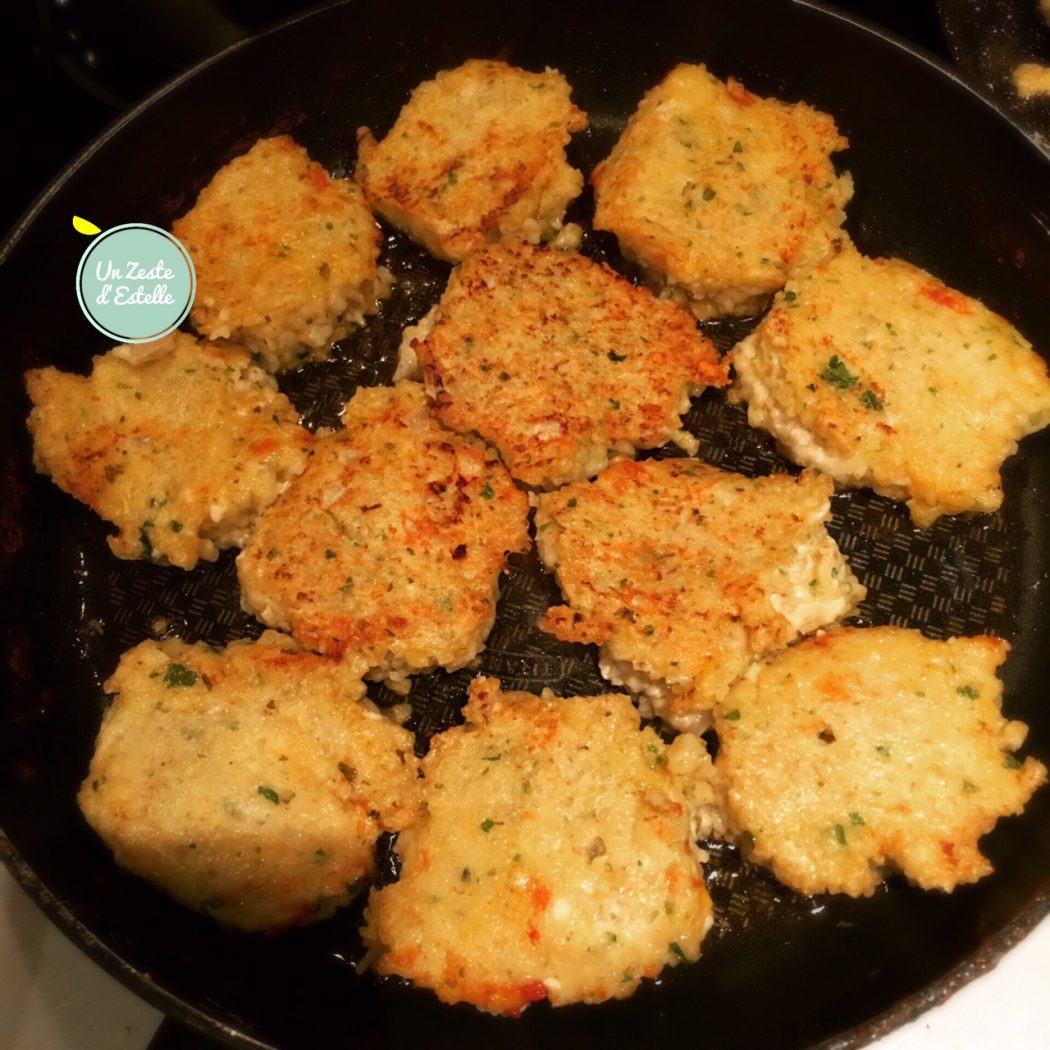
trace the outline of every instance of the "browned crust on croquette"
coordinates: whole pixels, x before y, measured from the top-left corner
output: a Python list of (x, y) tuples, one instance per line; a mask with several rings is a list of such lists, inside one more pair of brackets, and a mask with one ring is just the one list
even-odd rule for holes
[(926, 527), (943, 514), (995, 511), (1002, 503), (1000, 468), (1022, 437), (1050, 423), (1050, 384), (1045, 363), (1014, 327), (980, 303), (901, 259), (868, 259), (851, 247), (810, 272), (793, 279), (760, 326), (732, 351), (736, 379), (730, 399), (747, 401), (749, 423), (769, 430), (795, 462), (818, 468), (846, 486), (868, 486), (889, 497), (905, 501), (916, 523)]
[(377, 266), (381, 236), (361, 189), (351, 180), (334, 178), (288, 135), (260, 139), (250, 150), (220, 169), (201, 193), (193, 208), (173, 224), (173, 232), (187, 246), (195, 265), (198, 290), (191, 317), (199, 332), (210, 339), (232, 338), (245, 343), (270, 370), (289, 368), (305, 358), (327, 358), (332, 343), (377, 308), (377, 299), (386, 293), (389, 279)]
[(304, 467), (314, 438), (298, 424), (298, 414), (267, 373), (252, 365), (250, 355), (240, 347), (203, 344), (180, 332), (154, 343), (120, 347), (94, 358), (91, 375), (84, 377), (47, 368), (27, 372), (26, 383), (34, 407), (27, 422), (34, 439), (34, 464), (63, 488), (120, 530), (108, 543), (118, 558), (145, 558), (191, 570), (199, 559), (214, 561), (222, 548), (241, 545), (252, 521)]
[(570, 102), (570, 87), (558, 71), (529, 72), (498, 61), (472, 60), (419, 85), (386, 136), (378, 143), (367, 128), (359, 131), (359, 157), (356, 174), (376, 211), (441, 258), (456, 262), (483, 244), (506, 237), (537, 237), (558, 231), (566, 206), (582, 189), (582, 175), (568, 165), (564, 151), (572, 133), (586, 127), (586, 115)]
[(468, 724), (435, 736), (423, 764), (427, 812), (418, 829), (400, 836), (397, 849), (403, 860), (399, 882), (371, 893), (363, 934), (381, 974), (398, 974), (434, 991), (443, 1002), (468, 1002), (485, 1011), (514, 1016), (541, 998), (556, 1006), (626, 997), (668, 965), (696, 959), (711, 919), (711, 907), (691, 840), (689, 799), (678, 778), (702, 779), (709, 771), (702, 742), (688, 737), (666, 745), (651, 728), (639, 729), (639, 716), (626, 695), (557, 698), (501, 690), (495, 678), (474, 680), (464, 713)]
[(692, 314), (582, 256), (520, 244), (484, 247), (469, 255), (454, 273), (436, 311), (431, 332), (412, 343), (423, 367), (427, 388), (442, 423), (459, 432), (475, 432), (495, 445), (513, 476), (531, 486), (546, 488), (591, 476), (606, 465), (611, 454), (629, 454), (674, 440), (695, 451), (695, 440), (680, 428), (692, 394), (727, 383), (727, 372), (711, 342), (698, 332)]
[(343, 430), (322, 438), (306, 472), (257, 524), (237, 563), (243, 603), (266, 623), (289, 631), (305, 646), (327, 654), (360, 653), (375, 670), (395, 679), (441, 666), (452, 669), (465, 665), (478, 653), (494, 619), (499, 577), (508, 553), (528, 547), (527, 500), (492, 451), (478, 441), (448, 432), (429, 416), (421, 383), (405, 382), (393, 388), (361, 388), (347, 406)]
[(794, 271), (817, 263), (838, 248), (845, 205), (853, 191), (850, 177), (836, 174), (829, 155), (848, 146), (831, 117), (806, 105), (759, 97), (731, 78), (723, 84), (702, 66), (680, 65), (645, 96), (609, 157), (596, 168), (591, 178), (596, 193), (595, 228), (615, 232), (623, 252), (640, 263), (656, 284), (690, 306), (699, 317), (755, 314)]
[(416, 820), (421, 800), (412, 735), (363, 703), (365, 664), (353, 655), (341, 662), (300, 650), (288, 637), (267, 631), (258, 641), (238, 641), (223, 650), (173, 639), (144, 642), (124, 654), (105, 688), (115, 696), (103, 719), (91, 765), (77, 799), (86, 818), (114, 852), (117, 863), (163, 887), (183, 903), (237, 929), (274, 932), (294, 924), (318, 921), (346, 902), (375, 869), (373, 845), (382, 832), (402, 830)]
[(747, 479), (692, 459), (617, 460), (592, 482), (575, 484), (540, 497), (536, 518), (538, 547), (546, 565), (554, 570), (568, 606), (550, 608), (540, 624), (563, 640), (602, 644), (602, 672), (612, 681), (650, 696), (660, 713), (681, 728), (704, 728), (691, 721), (720, 700), (754, 655), (779, 650), (801, 635), (850, 614), (865, 594), (826, 529), (833, 483), (813, 473)]
[(734, 687), (720, 708), (716, 725), (720, 743), (717, 765), (726, 782), (729, 817), (754, 859), (769, 865), (780, 880), (802, 893), (834, 892), (870, 896), (889, 870), (897, 869), (922, 888), (949, 891), (989, 874), (993, 867), (978, 849), (978, 841), (1002, 816), (1019, 814), (1033, 791), (1046, 780), (1047, 769), (1035, 759), (1014, 757), (1028, 730), (1024, 723), (1007, 721), (1001, 713), (1002, 687), (995, 673), (1010, 648), (996, 637), (927, 639), (914, 629), (884, 627), (840, 629), (805, 641), (761, 665)]

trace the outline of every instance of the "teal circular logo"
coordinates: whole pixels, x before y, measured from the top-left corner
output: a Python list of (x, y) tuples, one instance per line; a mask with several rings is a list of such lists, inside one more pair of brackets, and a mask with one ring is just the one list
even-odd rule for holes
[(98, 234), (81, 257), (76, 276), (76, 289), (79, 304), (90, 323), (106, 335), (122, 343), (143, 343), (158, 339), (177, 328), (189, 313), (196, 291), (196, 273), (188, 251), (172, 234), (158, 227), (143, 223), (132, 223), (114, 227)]

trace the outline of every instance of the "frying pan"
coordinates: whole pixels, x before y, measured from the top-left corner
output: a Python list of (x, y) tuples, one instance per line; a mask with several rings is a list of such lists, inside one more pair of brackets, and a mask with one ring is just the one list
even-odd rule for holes
[[(116, 868), (73, 804), (105, 702), (102, 685), (122, 651), (146, 637), (169, 634), (220, 644), (260, 630), (239, 608), (231, 553), (190, 573), (111, 558), (101, 523), (31, 470), (22, 371), (45, 363), (80, 372), (106, 345), (78, 311), (71, 285), (83, 243), (69, 228), (74, 212), (104, 227), (133, 220), (165, 225), (188, 207), (215, 169), (265, 134), (289, 130), (332, 172), (351, 170), (358, 124), (385, 130), (415, 83), (470, 56), (501, 56), (526, 67), (556, 66), (566, 74), (592, 125), (573, 147), (573, 160), (587, 170), (607, 152), (642, 93), (677, 61), (700, 61), (764, 94), (804, 100), (834, 114), (853, 144), (845, 159), (858, 187), (847, 227), (864, 252), (903, 255), (984, 301), (1017, 324), (1037, 346), (1050, 347), (1050, 165), (984, 98), (928, 59), (814, 4), (781, 0), (621, 5), (496, 5), (464, 0), (454, 5), (345, 5), (317, 12), (232, 48), (176, 80), (112, 128), (44, 194), (4, 246), (0, 305), (5, 324), (0, 443), (7, 495), (0, 532), (0, 626), (4, 654), (0, 725), (0, 853), (46, 911), (100, 962), (153, 1003), (196, 1028), (238, 1047), (520, 1047), (695, 1043), (714, 1048), (812, 1045), (856, 1046), (918, 1012), (995, 959), (1050, 910), (1050, 791), (983, 841), (997, 874), (951, 895), (923, 893), (894, 880), (869, 900), (799, 897), (725, 847), (713, 849), (708, 875), (719, 919), (698, 965), (675, 968), (625, 1002), (551, 1010), (541, 1003), (515, 1022), (438, 1004), (430, 994), (356, 972), (360, 903), (326, 923), (267, 939), (232, 936)], [(1000, 514), (915, 530), (899, 507), (865, 492), (835, 497), (833, 531), (870, 591), (859, 622), (911, 624), (935, 637), (994, 630), (1014, 645), (1004, 674), (1007, 712), (1031, 724), (1028, 751), (1050, 760), (1050, 711), (1043, 701), (1050, 653), (1050, 438), (1030, 437), (1005, 471), (1007, 501)], [(399, 330), (424, 313), (449, 271), (391, 232), (385, 253), (400, 282), (374, 323), (340, 346), (334, 362), (308, 367), (281, 381), (310, 424), (330, 423), (356, 384), (389, 381)], [(534, 624), (557, 590), (531, 557), (515, 560), (502, 589), (498, 621), (480, 667), (511, 687), (583, 692), (603, 689), (592, 652), (550, 640)], [(687, 419), (710, 462), (755, 475), (789, 467), (720, 395), (697, 400)], [(413, 689), (413, 727), (420, 741), (455, 721), (471, 672), (430, 675)], [(624, 267), (609, 237), (590, 235), (586, 251)], [(736, 323), (709, 327), (723, 348), (748, 328)], [(585, 195), (575, 214), (586, 222), (590, 203)]]
[(1021, 100), (1013, 87), (1012, 74), (1017, 65), (1026, 62), (1050, 63), (1050, 28), (1040, 13), (1037, 0), (938, 0), (938, 11), (950, 53), (974, 83), (989, 90), (994, 98), (1009, 111), (1018, 124), (1035, 136), (1044, 149), (1050, 152), (1050, 96), (1037, 96), (1029, 100)]

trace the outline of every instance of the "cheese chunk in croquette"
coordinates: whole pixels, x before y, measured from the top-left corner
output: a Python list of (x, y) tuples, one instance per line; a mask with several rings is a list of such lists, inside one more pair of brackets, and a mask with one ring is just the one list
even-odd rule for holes
[(198, 331), (209, 339), (229, 338), (245, 343), (269, 370), (289, 368), (308, 358), (327, 359), (332, 343), (377, 309), (377, 300), (388, 292), (389, 277), (377, 267), (381, 235), (359, 186), (347, 179), (334, 179), (287, 135), (264, 139), (221, 169), (201, 193), (194, 207), (173, 225), (173, 231), (191, 253), (197, 276), (197, 294), (191, 317)]
[(1001, 816), (1018, 814), (1048, 772), (1032, 757), (1021, 761), (1012, 754), (1023, 743), (1028, 727), (1001, 717), (1002, 686), (994, 673), (1009, 651), (1006, 643), (990, 636), (932, 641), (914, 630), (884, 627), (840, 630), (810, 639), (779, 655), (738, 683), (721, 706), (716, 726), (720, 744), (717, 765), (727, 784), (729, 819), (749, 844), (752, 858), (769, 866), (782, 882), (802, 893), (837, 892), (854, 896), (871, 895), (889, 869), (897, 868), (918, 887), (948, 891), (991, 873), (992, 867), (976, 846)]
[(439, 420), (458, 432), (476, 432), (496, 446), (513, 477), (531, 486), (547, 488), (591, 476), (607, 464), (611, 451), (632, 456), (637, 448), (655, 447), (672, 440), (694, 453), (697, 440), (681, 429), (681, 414), (688, 410), (690, 396), (727, 382), (727, 371), (713, 345), (697, 332), (693, 315), (672, 303), (659, 301), (646, 289), (635, 287), (608, 268), (581, 256), (521, 245), (484, 247), (468, 256), (452, 276), (424, 340), (413, 340)]
[(836, 174), (829, 155), (848, 146), (831, 117), (803, 103), (791, 104), (754, 95), (733, 79), (721, 83), (702, 66), (680, 65), (645, 96), (609, 157), (596, 168), (591, 178), (595, 191), (595, 228), (614, 232), (624, 253), (642, 265), (654, 282), (691, 307), (700, 319), (723, 315), (745, 315), (757, 312), (792, 273), (828, 257), (840, 239), (845, 206), (853, 191), (850, 176)]
[(1050, 423), (1050, 381), (1044, 361), (1010, 324), (975, 300), (949, 288), (924, 271), (899, 259), (867, 259), (851, 247), (812, 272), (793, 280), (759, 327), (732, 351), (736, 379), (730, 399), (747, 400), (749, 423), (769, 431), (797, 463), (818, 468), (846, 486), (870, 486), (884, 496), (906, 501), (915, 523), (925, 527), (944, 514), (996, 511), (1003, 501), (999, 469), (1022, 437)]
[(467, 724), (434, 737), (424, 761), (426, 816), (396, 842), (402, 861), (400, 881), (370, 893), (363, 935), (381, 974), (397, 974), (434, 991), (444, 1003), (468, 1002), (488, 1012), (516, 1015), (534, 1001), (547, 999), (555, 1006), (630, 996), (642, 977), (655, 977), (665, 966), (696, 959), (711, 921), (711, 907), (692, 842), (689, 803), (678, 781), (700, 781), (710, 775), (710, 761), (699, 739), (680, 736), (669, 748), (652, 729), (639, 730), (639, 717), (626, 695), (564, 698), (501, 692), (496, 679), (476, 679), (465, 712)]
[(305, 465), (313, 439), (298, 423), (298, 414), (267, 373), (252, 365), (249, 353), (234, 346), (212, 347), (179, 332), (153, 343), (118, 347), (94, 359), (92, 373), (87, 378), (46, 367), (26, 373), (27, 389), (34, 406), (27, 422), (33, 436), (35, 467), (120, 530), (108, 543), (118, 558), (145, 558), (191, 570), (199, 559), (214, 561), (222, 548), (240, 545), (257, 513), (272, 502)]
[(499, 61), (471, 60), (417, 86), (383, 141), (377, 142), (367, 128), (360, 129), (356, 175), (376, 211), (440, 258), (455, 262), (486, 243), (508, 237), (538, 240), (558, 233), (567, 204), (579, 194), (584, 179), (568, 163), (564, 152), (571, 134), (586, 127), (586, 115), (570, 102), (570, 86), (557, 70), (531, 73)]
[(412, 735), (363, 703), (362, 662), (354, 658), (336, 662), (298, 649), (289, 638), (268, 631), (257, 641), (235, 642), (224, 651), (174, 640), (143, 642), (125, 654), (104, 688), (116, 695), (103, 719), (89, 773), (79, 792), (79, 807), (123, 867), (158, 884), (178, 900), (235, 928), (270, 931), (323, 918), (348, 900), (375, 868), (373, 846), (381, 832), (403, 830), (417, 817), (420, 799)]
[(390, 682), (402, 681), (407, 674), (463, 667), (479, 652), (494, 620), (499, 578), (507, 553), (528, 548), (527, 496), (519, 491), (494, 452), (475, 439), (464, 438), (447, 431), (429, 416), (422, 384), (405, 381), (396, 387), (360, 389), (345, 409), (344, 429), (321, 438), (307, 470), (258, 522), (237, 563), (244, 607), (269, 625), (290, 631), (306, 647), (326, 654), (359, 653)]
[(824, 527), (830, 516), (831, 481), (812, 473), (748, 479), (687, 458), (658, 461), (616, 461), (591, 483), (579, 483), (540, 497), (536, 519), (538, 549), (546, 565), (554, 570), (568, 605), (550, 608), (540, 625), (563, 640), (602, 645), (601, 670), (610, 681), (648, 696), (657, 713), (681, 730), (704, 731), (710, 710), (757, 655), (778, 651), (799, 636), (849, 615), (866, 594)]

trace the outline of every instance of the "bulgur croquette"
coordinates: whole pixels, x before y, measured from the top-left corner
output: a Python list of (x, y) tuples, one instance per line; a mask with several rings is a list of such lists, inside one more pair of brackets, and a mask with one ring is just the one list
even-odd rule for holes
[(583, 176), (568, 164), (564, 150), (572, 134), (586, 127), (587, 116), (570, 101), (570, 84), (555, 70), (533, 73), (493, 60), (471, 60), (417, 86), (387, 135), (378, 143), (368, 128), (359, 129), (359, 156), (356, 175), (377, 213), (442, 259), (456, 263), (481, 245), (506, 238), (548, 239), (566, 232), (562, 224), (566, 206), (581, 192)]
[(925, 527), (944, 514), (997, 511), (1003, 498), (999, 471), (1022, 437), (1050, 424), (1050, 383), (1046, 365), (1017, 330), (978, 301), (948, 287), (923, 270), (899, 259), (868, 259), (850, 247), (811, 272), (793, 279), (760, 326), (731, 352), (736, 378), (729, 399), (748, 402), (748, 422), (770, 432), (796, 463), (817, 468), (847, 486), (869, 486), (884, 496), (905, 501), (915, 522)]
[(554, 1006), (629, 997), (644, 977), (655, 977), (667, 966), (696, 959), (711, 921), (711, 906), (691, 839), (689, 803), (678, 783), (710, 775), (710, 764), (701, 741), (683, 736), (667, 747), (652, 729), (639, 730), (639, 715), (624, 695), (558, 698), (550, 694), (502, 693), (496, 679), (477, 679), (471, 684), (465, 724), (434, 737), (423, 763), (426, 816), (396, 842), (402, 861), (400, 880), (371, 893), (362, 933), (380, 974), (397, 974), (432, 990), (444, 1003), (468, 1002), (487, 1012), (516, 1016), (533, 1002), (547, 998)]
[(173, 224), (173, 232), (189, 250), (196, 270), (198, 289), (191, 319), (198, 331), (208, 339), (232, 339), (248, 347), (270, 371), (290, 368), (308, 359), (327, 359), (333, 342), (364, 321), (389, 289), (389, 275), (377, 266), (381, 234), (359, 187), (351, 180), (334, 178), (287, 135), (263, 139), (221, 169), (202, 191), (192, 209)]
[(299, 415), (268, 374), (253, 365), (249, 353), (239, 347), (202, 344), (180, 332), (152, 343), (117, 347), (95, 358), (88, 378), (47, 368), (28, 371), (25, 381), (34, 406), (27, 421), (33, 437), (35, 467), (120, 530), (107, 541), (114, 554), (125, 559), (143, 558), (189, 570), (201, 559), (213, 562), (221, 549), (242, 544), (253, 521), (305, 466), (314, 438), (298, 424)]
[(655, 712), (677, 728), (699, 733), (708, 727), (711, 710), (755, 657), (782, 649), (795, 639), (851, 614), (866, 594), (824, 526), (830, 517), (831, 481), (811, 472), (749, 479), (693, 460), (676, 458), (659, 461), (616, 461), (589, 483), (578, 483), (540, 497), (536, 517), (538, 550), (546, 566), (554, 571), (568, 605), (549, 608), (539, 625), (563, 640), (601, 645), (601, 671), (610, 681), (647, 697)]
[(143, 642), (125, 654), (105, 688), (116, 696), (104, 717), (91, 765), (77, 799), (85, 816), (125, 868), (156, 883), (181, 902), (237, 929), (274, 931), (327, 917), (375, 872), (374, 843), (382, 832), (403, 830), (417, 818), (421, 798), (412, 735), (364, 703), (363, 663), (355, 658), (334, 661), (298, 649), (288, 637), (267, 631), (258, 641), (238, 641), (221, 651), (176, 640)]
[(480, 650), (494, 620), (499, 576), (509, 552), (528, 548), (527, 496), (519, 491), (494, 452), (476, 440), (454, 435), (430, 417), (421, 383), (404, 382), (393, 388), (360, 388), (346, 408), (343, 429), (321, 438), (307, 470), (257, 523), (237, 562), (244, 607), (270, 626), (290, 631), (303, 646), (326, 654), (357, 653), (392, 684), (404, 683), (406, 675), (467, 665)]
[(748, 853), (797, 892), (871, 895), (889, 870), (898, 869), (920, 888), (950, 891), (990, 873), (993, 867), (978, 849), (978, 841), (1002, 816), (1019, 814), (1034, 790), (1047, 780), (1046, 768), (1032, 757), (1020, 760), (1012, 753), (1023, 744), (1028, 727), (1001, 715), (1002, 685), (994, 673), (1008, 653), (1006, 642), (990, 637), (929, 640), (914, 629), (884, 627), (841, 629), (805, 641), (762, 664), (730, 690), (716, 719), (720, 745), (717, 766), (726, 780), (729, 821), (748, 842)]
[(611, 452), (627, 455), (672, 441), (694, 454), (698, 441), (681, 428), (681, 416), (689, 407), (691, 397), (709, 386), (725, 386), (729, 375), (712, 343), (698, 332), (692, 315), (580, 255), (518, 244), (483, 247), (470, 254), (452, 275), (424, 338), (410, 341), (423, 367), (427, 390), (441, 422), (460, 433), (475, 432), (497, 447), (512, 476), (530, 486), (548, 488), (592, 476), (608, 463)]
[(837, 175), (829, 156), (849, 146), (830, 116), (805, 105), (756, 96), (731, 77), (725, 84), (700, 65), (679, 65), (645, 96), (609, 157), (596, 168), (591, 178), (595, 191), (595, 228), (614, 232), (625, 255), (642, 265), (656, 286), (690, 307), (699, 318), (757, 313), (792, 274), (832, 255), (841, 239), (845, 206), (853, 192), (849, 174)]

